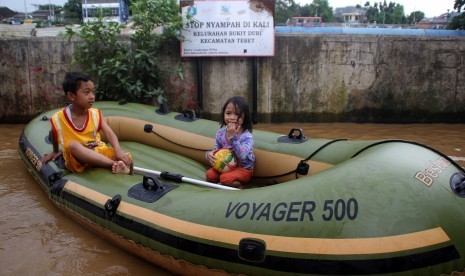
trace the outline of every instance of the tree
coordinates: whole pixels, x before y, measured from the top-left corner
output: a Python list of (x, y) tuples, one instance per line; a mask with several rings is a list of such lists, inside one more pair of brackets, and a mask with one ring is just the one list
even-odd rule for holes
[(299, 11), (300, 7), (298, 4), (296, 4), (294, 0), (277, 0), (275, 3), (275, 16), (274, 20), (276, 25), (280, 25), (286, 23), (288, 19), (294, 16), (298, 16), (300, 15)]
[(391, 19), (391, 24), (403, 24), (407, 23), (407, 19), (405, 15), (404, 14), (404, 8), (403, 6), (399, 4), (395, 4), (391, 10), (390, 9)]
[(457, 10), (457, 12), (460, 12), (462, 7), (465, 6), (465, 0), (455, 0), (454, 7), (455, 10)]
[(275, 21), (276, 25), (283, 24), (292, 17), (301, 16), (308, 17), (317, 15), (323, 17), (323, 22), (327, 22), (332, 20), (333, 16), (332, 11), (332, 7), (329, 7), (327, 0), (315, 0), (311, 5), (307, 4), (304, 6), (297, 5), (294, 0), (276, 0), (276, 8)]
[[(176, 0), (139, 0), (132, 4), (134, 34), (130, 35), (131, 41), (129, 46), (127, 41), (122, 41), (117, 38), (123, 27), (116, 22), (106, 21), (101, 14), (96, 21), (88, 22), (82, 26), (78, 33), (67, 27), (68, 36), (78, 36), (81, 40), (73, 54), (76, 63), (96, 80), (96, 95), (98, 100), (115, 100), (135, 102), (149, 102), (155, 98), (160, 103), (164, 100), (163, 83), (165, 74), (171, 73), (160, 61), (159, 57), (166, 55), (166, 51), (173, 51), (166, 45), (173, 45), (165, 42), (174, 39), (181, 39), (179, 35), (182, 28), (182, 20)], [(156, 29), (164, 29), (161, 33)]]
[(366, 2), (365, 6), (367, 21), (370, 22), (374, 22), (378, 20), (379, 14), (378, 3), (375, 3), (373, 7), (372, 8), (369, 2)]
[(458, 30), (465, 30), (465, 12), (464, 12), (459, 15), (452, 18), (447, 27), (447, 29)]
[(312, 0), (314, 1), (310, 4), (306, 4), (302, 9), (302, 16), (318, 16), (322, 17), (322, 21), (325, 22), (329, 22), (333, 20), (333, 8), (329, 6), (329, 4), (327, 0)]
[[(447, 27), (447, 29), (460, 30), (465, 30), (465, 11), (459, 15), (452, 18), (449, 23)], [(455, 0), (454, 7), (454, 8), (457, 12), (461, 12), (462, 7), (464, 7), (465, 5), (465, 0)]]
[(63, 11), (64, 9), (64, 17), (65, 23), (72, 24), (77, 24), (81, 23), (83, 18), (82, 11), (82, 1), (80, 0), (68, 0), (68, 2), (64, 4)]
[(422, 20), (425, 16), (425, 14), (423, 12), (419, 11), (414, 11), (409, 15), (407, 19), (407, 23), (411, 25), (415, 25)]
[(366, 11), (367, 22), (374, 22), (386, 24), (403, 24), (407, 23), (407, 19), (404, 13), (404, 7), (401, 5), (394, 2), (389, 2), (389, 4), (384, 0), (384, 2), (375, 2), (373, 8), (370, 4), (370, 2), (366, 2), (364, 7)]
[(390, 6), (387, 5), (386, 0), (384, 0), (384, 3), (379, 2), (380, 14), (379, 12), (378, 22), (382, 22), (384, 24), (389, 24), (390, 22)]

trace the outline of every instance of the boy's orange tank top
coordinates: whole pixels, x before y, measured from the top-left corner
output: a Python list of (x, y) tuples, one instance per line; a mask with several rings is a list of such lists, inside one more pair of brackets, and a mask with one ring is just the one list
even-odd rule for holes
[(101, 114), (99, 109), (91, 108), (88, 111), (87, 117), (82, 129), (77, 129), (68, 116), (67, 112), (64, 109), (55, 113), (51, 118), (52, 128), (56, 140), (61, 145), (64, 152), (67, 151), (70, 141), (76, 141), (91, 149), (98, 146), (106, 144), (100, 140), (101, 138), (99, 132), (101, 129)]

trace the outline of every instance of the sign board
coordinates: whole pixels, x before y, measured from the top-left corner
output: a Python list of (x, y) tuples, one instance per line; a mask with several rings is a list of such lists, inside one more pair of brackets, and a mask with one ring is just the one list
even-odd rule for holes
[(180, 7), (184, 19), (188, 14), (192, 16), (192, 20), (183, 23), (182, 35), (184, 39), (181, 43), (181, 57), (197, 57), (238, 56), (274, 56), (275, 39), (274, 34), (274, 1), (264, 0), (249, 1), (243, 0), (194, 0), (180, 1)]

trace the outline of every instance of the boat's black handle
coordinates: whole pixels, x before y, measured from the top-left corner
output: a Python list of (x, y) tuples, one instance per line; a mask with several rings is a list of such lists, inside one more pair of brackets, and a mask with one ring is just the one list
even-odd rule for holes
[(116, 212), (122, 199), (122, 197), (119, 193), (112, 198), (113, 199), (108, 199), (104, 206), (107, 218), (112, 218)]

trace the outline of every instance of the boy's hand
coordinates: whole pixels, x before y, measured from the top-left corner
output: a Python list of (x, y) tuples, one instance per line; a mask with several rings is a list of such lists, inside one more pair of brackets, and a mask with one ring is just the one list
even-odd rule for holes
[(120, 160), (123, 161), (128, 167), (132, 162), (129, 156), (121, 149), (115, 149), (115, 154), (116, 160)]
[(52, 152), (45, 154), (44, 155), (41, 160), (41, 162), (45, 164), (46, 163), (47, 163), (52, 160), (53, 161), (57, 160), (55, 159), (57, 158), (61, 155), (61, 151), (57, 152), (53, 152), (52, 150)]

